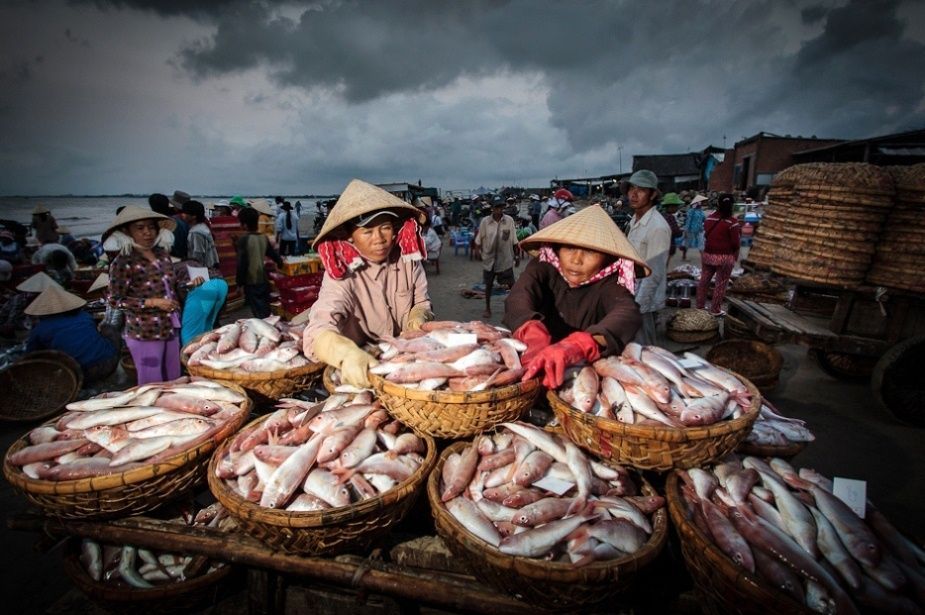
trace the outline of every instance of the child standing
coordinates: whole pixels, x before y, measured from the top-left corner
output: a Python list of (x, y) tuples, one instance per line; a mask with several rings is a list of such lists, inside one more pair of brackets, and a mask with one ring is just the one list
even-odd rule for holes
[(264, 266), (264, 258), (269, 256), (278, 266), (282, 267), (282, 261), (278, 253), (269, 242), (266, 235), (258, 233), (259, 212), (250, 208), (244, 208), (240, 212), (238, 217), (242, 227), (249, 232), (237, 240), (237, 253), (238, 263), (236, 281), (244, 290), (245, 300), (256, 318), (265, 318), (270, 315), (269, 298), (269, 285)]

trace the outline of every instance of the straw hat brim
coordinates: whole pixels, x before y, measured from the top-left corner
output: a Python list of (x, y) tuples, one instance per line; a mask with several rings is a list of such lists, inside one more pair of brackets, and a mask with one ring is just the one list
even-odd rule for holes
[(598, 204), (586, 208), (539, 231), (521, 241), (520, 246), (526, 250), (537, 250), (544, 244), (570, 245), (596, 251), (616, 257), (628, 259), (636, 262), (637, 277), (644, 277), (651, 274), (651, 269), (615, 223)]
[(357, 179), (353, 179), (347, 186), (330, 212), (321, 230), (316, 237), (312, 244), (313, 249), (334, 231), (358, 216), (379, 210), (390, 210), (400, 214), (404, 211), (406, 216), (414, 216), (421, 222), (424, 216), (418, 209), (379, 187)]
[(250, 202), (251, 207), (263, 215), (272, 216), (274, 215), (272, 208), (269, 204), (265, 199), (257, 199)]
[(56, 281), (44, 272), (38, 272), (25, 280), (18, 285), (15, 289), (21, 292), (38, 293), (42, 292), (51, 286), (60, 286)]
[(54, 286), (50, 286), (40, 293), (38, 297), (29, 304), (24, 311), (27, 314), (33, 316), (46, 316), (68, 312), (82, 307), (87, 304), (85, 300), (65, 290), (59, 285), (55, 284)]
[(156, 220), (161, 228), (166, 228), (172, 232), (176, 227), (176, 220), (148, 209), (135, 206), (127, 206), (119, 213), (109, 227), (102, 233), (102, 241), (105, 241), (110, 234), (121, 227), (132, 222), (151, 219)]
[(100, 273), (88, 289), (86, 293), (91, 293), (104, 288), (107, 288), (109, 284), (109, 277), (108, 273)]
[(68, 227), (64, 226), (58, 226), (55, 231), (59, 234), (63, 235), (70, 234), (70, 230)]
[(45, 206), (41, 205), (36, 205), (32, 211), (32, 215), (46, 214), (51, 212)]

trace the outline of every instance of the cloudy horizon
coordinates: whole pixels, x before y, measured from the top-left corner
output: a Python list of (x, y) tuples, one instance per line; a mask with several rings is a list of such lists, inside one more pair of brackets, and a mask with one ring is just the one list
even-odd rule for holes
[(0, 5), (0, 135), (0, 194), (106, 194), (164, 192), (178, 187), (194, 194), (338, 193), (353, 176), (377, 183), (407, 181), (448, 189), (509, 185), (540, 186), (555, 177), (599, 176), (630, 169), (633, 155), (679, 153), (732, 144), (757, 132), (852, 139), (925, 127), (925, 3), (921, 0), (837, 0), (799, 1), (665, 0), (660, 2), (519, 0), (454, 2), (446, 0), (272, 2), (152, 0), (8, 0)]

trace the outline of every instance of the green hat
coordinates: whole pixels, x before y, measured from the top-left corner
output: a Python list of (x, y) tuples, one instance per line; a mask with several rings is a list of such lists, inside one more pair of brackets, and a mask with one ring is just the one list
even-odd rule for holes
[(679, 206), (684, 204), (676, 192), (671, 192), (664, 195), (661, 200), (661, 204), (666, 206), (669, 205), (677, 205)]
[(656, 191), (654, 198), (658, 197), (660, 193), (658, 189), (658, 180), (656, 174), (649, 170), (640, 170), (633, 173), (628, 180), (623, 180), (620, 185), (621, 191), (625, 194), (628, 192), (630, 185), (636, 186), (642, 188), (652, 189)]
[(249, 207), (249, 204), (240, 196), (234, 196), (230, 199), (229, 204), (233, 206), (245, 207)]

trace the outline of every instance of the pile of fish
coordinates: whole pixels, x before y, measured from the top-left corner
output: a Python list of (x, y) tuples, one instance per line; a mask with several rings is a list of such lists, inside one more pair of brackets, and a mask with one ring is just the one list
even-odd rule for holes
[(520, 381), (524, 372), (519, 355), (526, 350), (526, 345), (512, 338), (508, 330), (478, 321), (465, 323), (452, 321), (433, 321), (424, 324), (419, 331), (403, 332), (400, 337), (387, 339), (379, 344), (381, 362), (369, 371), (405, 387), (426, 390), (448, 389), (454, 391), (481, 391), (488, 388), (506, 386)]
[(709, 425), (727, 418), (737, 418), (750, 408), (751, 397), (745, 384), (732, 374), (691, 353), (685, 353), (686, 364), (682, 364), (678, 357), (663, 348), (629, 343), (620, 356), (612, 356), (595, 361), (593, 365), (569, 369), (558, 396), (579, 411), (628, 424), (673, 427), (678, 428)]
[(264, 319), (254, 318), (242, 319), (204, 334), (186, 346), (182, 351), (187, 360), (187, 365), (193, 367), (199, 365), (218, 370), (233, 370), (247, 372), (268, 372), (305, 366), (311, 363), (302, 352), (302, 337), (306, 324), (292, 325), (275, 315)]
[(173, 381), (142, 385), (120, 392), (109, 392), (89, 399), (68, 404), (67, 411), (52, 424), (43, 425), (28, 432), (29, 445), (9, 456), (10, 463), (17, 466), (30, 478), (55, 481), (72, 480), (117, 473), (158, 462), (196, 446), (212, 437), (228, 423), (239, 421), (244, 411), (245, 396), (216, 382), (204, 379), (183, 377)]
[(280, 400), (276, 411), (264, 420), (239, 432), (216, 467), (216, 476), (224, 480), (228, 487), (241, 497), (265, 507), (296, 512), (314, 511), (345, 506), (381, 495), (412, 476), (422, 464), (427, 444), (413, 433), (403, 431), (403, 426), (391, 418), (368, 391), (350, 398), (343, 394), (334, 394), (325, 401), (316, 403), (287, 398)]
[(805, 422), (801, 420), (782, 416), (767, 400), (763, 400), (760, 408), (759, 415), (751, 430), (744, 442), (760, 446), (772, 446), (781, 447), (788, 446), (794, 443), (811, 442), (815, 440), (813, 433), (805, 426)]
[[(129, 545), (117, 546), (99, 543), (91, 539), (82, 539), (79, 559), (87, 573), (94, 581), (117, 585), (124, 584), (136, 589), (149, 589), (157, 586), (186, 581), (209, 573), (225, 565), (221, 563), (214, 563), (202, 556), (190, 556), (150, 550)], [(231, 519), (220, 504), (216, 503), (202, 509), (194, 515), (184, 516), (170, 520), (184, 525), (223, 528)]]
[(492, 435), (481, 435), (462, 452), (450, 454), (443, 466), (441, 480), (441, 498), (450, 514), (471, 533), (505, 554), (584, 565), (594, 561), (615, 559), (638, 551), (648, 540), (653, 530), (652, 515), (665, 504), (660, 496), (641, 496), (627, 469), (609, 467), (590, 459), (570, 441), (525, 423), (502, 423), (502, 429)]
[(685, 482), (682, 489), (690, 520), (738, 565), (813, 610), (824, 613), (890, 612), (919, 613), (925, 604), (925, 551), (898, 532), (868, 500), (864, 520), (832, 493), (832, 481), (811, 469), (796, 470), (781, 459), (740, 458), (733, 455), (708, 469), (691, 469), (681, 475)]

